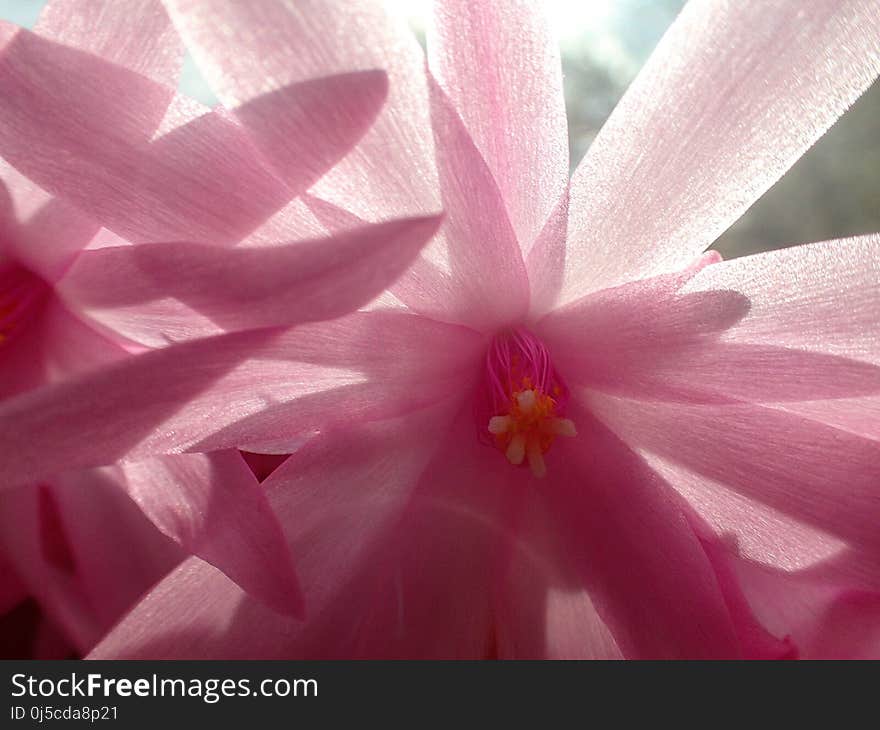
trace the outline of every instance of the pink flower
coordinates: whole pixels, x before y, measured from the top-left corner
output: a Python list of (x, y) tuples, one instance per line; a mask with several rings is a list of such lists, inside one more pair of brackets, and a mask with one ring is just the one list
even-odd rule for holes
[[(3, 159), (0, 234), (0, 397), (12, 396), (174, 340), (272, 323), (282, 309), (285, 323), (336, 317), (370, 300), (404, 269), (439, 225), (435, 215), (363, 225), (331, 237), (314, 219), (300, 193), (354, 145), (373, 120), (387, 95), (387, 76), (376, 70), (305, 80), (236, 110), (249, 124), (249, 133), (224, 112), (213, 112), (175, 94), (184, 48), (158, 0), (122, 4), (89, 0), (53, 0), (46, 5), (34, 33), (0, 24), (3, 110), (0, 135)], [(161, 457), (134, 465), (76, 471), (78, 464), (55, 462), (49, 469), (9, 480), (0, 502), (0, 554), (17, 586), (0, 610), (31, 594), (77, 652), (87, 652), (133, 601), (186, 554), (200, 555), (280, 612), (300, 611), (301, 599), (283, 534), (254, 476), (236, 451)], [(268, 163), (259, 148), (271, 139), (284, 146)], [(12, 442), (3, 442), (3, 463), (18, 461)], [(46, 454), (54, 447), (41, 433), (35, 441)], [(101, 514), (109, 526), (97, 531), (90, 516)], [(240, 294), (260, 288), (264, 301)], [(104, 428), (114, 430), (112, 415), (105, 411)], [(285, 244), (257, 249), (256, 242)], [(233, 253), (224, 247), (243, 241)]]
[[(201, 559), (191, 557), (159, 584), (93, 652), (100, 657), (586, 656), (590, 657), (847, 656), (878, 653), (878, 496), (877, 363), (876, 235), (722, 262), (701, 252), (782, 174), (879, 74), (880, 13), (869, 3), (694, 2), (683, 11), (568, 183), (564, 112), (557, 51), (532, 3), (443, 2), (429, 44), (430, 76), (425, 76), (418, 46), (366, 2), (353, 14), (349, 4), (195, 3), (179, 0), (167, 4), (226, 105), (239, 106), (303, 77), (386, 67), (390, 82), (389, 102), (356, 149), (312, 188), (312, 209), (328, 227), (433, 210), (440, 199), (447, 214), (439, 236), (384, 299), (399, 306), (291, 328), (247, 330), (165, 347), (64, 384), (15, 399), (0, 407), (0, 434), (17, 456), (0, 468), (5, 483), (46, 471), (177, 451), (238, 447), (283, 452), (304, 435), (311, 439), (263, 483), (296, 562), (306, 620), (280, 616)], [(281, 307), (251, 323), (282, 324)]]

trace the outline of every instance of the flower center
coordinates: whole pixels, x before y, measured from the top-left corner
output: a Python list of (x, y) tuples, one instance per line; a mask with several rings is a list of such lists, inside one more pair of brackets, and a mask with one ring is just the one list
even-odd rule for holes
[(496, 336), (491, 343), (486, 359), (486, 383), (487, 407), (489, 411), (488, 432), (510, 463), (517, 466), (527, 463), (535, 477), (542, 477), (547, 473), (544, 457), (557, 436), (576, 436), (576, 430), (572, 420), (562, 417), (568, 398), (568, 390), (552, 366), (548, 352), (541, 341), (525, 329), (517, 329)]
[(0, 347), (7, 343), (22, 330), (27, 321), (36, 313), (47, 291), (47, 286), (39, 277), (22, 267), (12, 264), (0, 264)]

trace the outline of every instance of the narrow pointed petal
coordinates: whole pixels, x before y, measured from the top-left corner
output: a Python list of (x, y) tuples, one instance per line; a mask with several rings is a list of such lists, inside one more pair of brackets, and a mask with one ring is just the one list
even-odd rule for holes
[(790, 573), (769, 568), (731, 555), (728, 562), (750, 604), (763, 623), (776, 633), (787, 636), (796, 649), (798, 658), (807, 659), (869, 659), (880, 659), (880, 593), (855, 589), (815, 579), (806, 572)]
[(252, 4), (226, 0), (204, 3), (192, 0), (165, 0), (165, 5), (209, 83), (228, 109), (240, 109), (257, 97), (312, 78), (382, 69), (388, 73), (389, 93), (385, 106), (358, 146), (318, 184), (316, 193), (366, 220), (436, 213), (440, 208), (433, 157), (423, 52), (403, 19), (388, 17), (377, 3), (359, 4), (356, 13), (344, 1), (302, 0), (294, 4), (271, 0)]
[(7, 43), (0, 58), (0, 92), (5, 100), (0, 110), (0, 154), (45, 190), (70, 202), (104, 226), (132, 242), (186, 240), (231, 243), (242, 239), (294, 197), (266, 167), (239, 125), (190, 101), (174, 96), (173, 91), (127, 69), (112, 64), (96, 56), (52, 43), (22, 29)]
[[(315, 496), (313, 485), (317, 476), (308, 470), (314, 460), (300, 460), (298, 453), (289, 467), (266, 483), (281, 514), (288, 514), (291, 526), (297, 514), (307, 519), (293, 530), (295, 539), (312, 548), (310, 558), (299, 566), (309, 595), (309, 622), (287, 638), (289, 656), (320, 658), (380, 657), (389, 658), (465, 658), (486, 656), (492, 649), (490, 586), (503, 537), (500, 504), (504, 481), (497, 479), (503, 468), (486, 471), (474, 467), (490, 463), (488, 458), (474, 462), (473, 451), (483, 451), (473, 438), (470, 408), (459, 398), (450, 399), (441, 413), (412, 414), (409, 428), (416, 433), (430, 427), (439, 437), (414, 450), (416, 456), (430, 455), (407, 474), (408, 480), (388, 484), (397, 488), (398, 502), (390, 501), (388, 492), (359, 497), (365, 506), (361, 510), (337, 509), (346, 494), (363, 490), (358, 479), (332, 502)], [(336, 453), (343, 444), (327, 438), (324, 447)], [(352, 435), (359, 441), (372, 432)]]
[[(86, 658), (93, 659), (251, 659), (264, 658), (257, 652), (252, 650), (243, 631), (233, 636), (227, 627), (234, 624), (242, 604), (260, 612), (260, 622), (279, 621), (279, 615), (254, 599), (249, 599), (242, 589), (222, 572), (207, 562), (193, 556), (183, 561), (150, 591), (120, 622), (104, 635)], [(248, 633), (251, 637), (260, 635), (252, 629)], [(157, 616), (163, 616), (160, 623)]]
[[(359, 313), (330, 322), (305, 325), (289, 330), (253, 330), (178, 344), (129, 358), (90, 374), (13, 398), (0, 404), (0, 441), (5, 452), (16, 457), (0, 461), (0, 482), (5, 488), (65, 469), (112, 463), (118, 459), (191, 450), (207, 451), (305, 436), (321, 426), (400, 415), (472, 387), (484, 339), (471, 330), (404, 314), (372, 312)], [(385, 387), (376, 387), (370, 380), (379, 377)]]
[[(442, 90), (432, 80), (431, 87), (432, 122), (437, 146), (437, 160), (445, 217), (441, 235), (424, 257), (390, 290), (403, 302), (417, 312), (448, 321), (460, 322), (485, 331), (491, 331), (522, 318), (528, 307), (528, 280), (520, 250), (497, 185), (461, 120)], [(432, 256), (440, 256), (449, 274), (440, 274), (438, 283), (449, 291), (446, 297), (423, 281), (426, 269), (436, 276)]]
[[(310, 654), (328, 654), (353, 640), (361, 603), (342, 600), (339, 593), (356, 581), (375, 544), (394, 529), (419, 478), (441, 445), (424, 434), (444, 432), (461, 401), (458, 397), (417, 414), (380, 423), (350, 428), (316, 437), (280, 467), (263, 485), (285, 531), (292, 551), (297, 557), (297, 570), (307, 599), (305, 623), (277, 615), (244, 594), (240, 588), (205, 563), (192, 559), (162, 582), (96, 650), (94, 657), (146, 657), (283, 658), (306, 653), (305, 643), (312, 642)], [(348, 612), (349, 624), (331, 626), (328, 618)], [(162, 616), (161, 629), (157, 631), (155, 616)], [(317, 640), (333, 640), (322, 649)]]
[(836, 581), (848, 581), (855, 585), (871, 585), (872, 577), (869, 565), (874, 559), (850, 561), (833, 572), (829, 563), (848, 551), (846, 541), (822, 528), (754, 498), (750, 494), (674, 460), (640, 448), (643, 457), (684, 499), (690, 508), (725, 547), (743, 557), (785, 571), (813, 570), (823, 565)]
[(98, 230), (98, 225), (72, 206), (52, 196), (22, 175), (5, 160), (0, 157), (0, 257), (5, 254), (41, 277), (46, 282), (53, 283), (62, 276), (77, 253), (91, 241)]
[(42, 310), (28, 325), (27, 330), (4, 346), (0, 360), (0, 400), (48, 383), (57, 381), (115, 362), (129, 354), (123, 347), (92, 328), (69, 311), (57, 298), (51, 297)]
[(568, 183), (568, 141), (558, 45), (540, 4), (515, 0), (486, 3), (445, 0), (434, 4), (433, 24), (426, 37), (431, 72), (451, 101), (497, 184), (524, 255), (529, 251)]
[(876, 277), (870, 264), (880, 247), (877, 235), (816, 244), (719, 263), (631, 283), (591, 294), (542, 318), (539, 326), (571, 380), (591, 388), (635, 398), (700, 403), (745, 402), (784, 403), (786, 409), (799, 412), (798, 401), (816, 401), (803, 412), (830, 423), (846, 422), (853, 429), (870, 423), (870, 410), (864, 407), (880, 393), (880, 354), (873, 332), (880, 313), (874, 293)]
[[(825, 353), (829, 358), (845, 359), (847, 372), (868, 372), (870, 367), (880, 365), (880, 346), (875, 334), (880, 312), (876, 297), (877, 275), (875, 263), (880, 253), (880, 235), (871, 235), (818, 243), (736, 259), (701, 272), (684, 289), (695, 295), (718, 290), (737, 290), (750, 301), (748, 312), (741, 320), (723, 334), (723, 340), (733, 343), (748, 343), (752, 347), (779, 347)], [(801, 393), (800, 402), (786, 402), (783, 409), (880, 441), (880, 400), (875, 389), (855, 388), (854, 383), (839, 366), (836, 373), (826, 372), (820, 386)], [(808, 379), (814, 382), (824, 374), (816, 369)], [(835, 398), (828, 398), (828, 389), (836, 386)], [(762, 397), (763, 401), (773, 401), (772, 392)]]
[[(317, 437), (281, 467), (265, 484), (293, 547), (309, 546), (298, 566), (307, 600), (307, 623), (297, 624), (270, 614), (209, 566), (192, 559), (171, 575), (95, 650), (94, 658), (279, 657), (508, 655), (512, 650), (526, 654), (616, 656), (615, 641), (632, 656), (737, 655), (738, 647), (726, 608), (702, 548), (667, 494), (649, 494), (654, 483), (615, 478), (622, 454), (614, 452), (578, 472), (565, 494), (548, 492), (552, 531), (528, 529), (506, 561), (512, 535), (500, 505), (506, 487), (523, 487), (496, 453), (473, 442), (471, 435), (452, 431), (446, 446), (468, 439), (468, 448), (453, 460), (441, 443), (415, 447), (410, 435), (438, 421), (438, 414), (426, 412), (422, 420), (404, 419), (398, 438), (389, 439), (386, 425)], [(571, 559), (572, 571), (544, 573), (529, 595), (513, 570), (545, 557), (546, 539), (555, 535)], [(521, 620), (531, 607), (548, 607), (546, 627), (526, 632)], [(381, 492), (364, 488), (364, 480), (385, 485)], [(578, 600), (586, 586), (593, 603)], [(155, 632), (156, 616), (162, 616), (163, 632)], [(502, 601), (515, 597), (528, 599), (514, 605)], [(592, 605), (605, 616), (595, 622)], [(382, 439), (383, 449), (375, 449), (374, 438)], [(616, 633), (611, 640), (602, 622)], [(615, 539), (608, 545), (609, 526)]]
[(228, 451), (209, 454), (178, 455), (125, 464), (121, 468), (126, 490), (157, 528), (180, 544), (184, 551), (198, 556), (217, 567), (249, 593), (275, 610), (285, 614), (302, 614), (302, 598), (297, 584), (293, 562), (279, 523), (267, 501), (266, 494), (238, 452)]
[(622, 659), (621, 650), (597, 610), (579, 575), (576, 562), (568, 551), (544, 496), (529, 486), (518, 485), (507, 494), (511, 539), (510, 556), (502, 564), (493, 605), (496, 622), (497, 649), (499, 658), (523, 659)]
[(34, 29), (36, 33), (50, 40), (90, 52), (152, 79), (173, 89), (177, 88), (184, 55), (184, 47), (160, 1), (156, 0), (134, 0), (123, 5), (113, 0), (49, 0), (43, 8)]
[(714, 570), (742, 646), (744, 659), (793, 659), (799, 656), (800, 650), (791, 639), (789, 631), (781, 631), (779, 626), (774, 626), (775, 632), (764, 625), (750, 603), (742, 582), (732, 563), (739, 559), (738, 548), (726, 535), (713, 532), (712, 528), (690, 509), (689, 505), (683, 503), (682, 508), (688, 518), (689, 523), (699, 539)]
[(852, 238), (816, 243), (743, 257), (704, 268), (683, 286), (683, 294), (725, 291), (736, 291), (748, 300), (748, 308), (743, 317), (723, 332), (723, 339), (732, 342), (803, 348), (872, 363), (880, 363), (880, 343), (876, 336), (876, 325), (880, 317), (880, 304), (877, 297), (877, 261), (880, 256), (880, 233)]
[(880, 74), (880, 16), (871, 0), (822, 0), (813, 3), (783, 2), (704, 0), (687, 4), (592, 145), (573, 177), (568, 252), (561, 302), (569, 301), (591, 291), (678, 268), (705, 248), (773, 184)]
[(526, 258), (526, 267), (528, 272), (530, 287), (530, 319), (537, 319), (552, 308), (561, 285), (565, 267), (567, 233), (569, 213), (569, 189), (567, 185)]
[(153, 347), (179, 340), (246, 329), (334, 319), (367, 303), (396, 280), (440, 226), (439, 216), (368, 225), (332, 237), (275, 246), (230, 248), (182, 242), (100, 248), (83, 252), (58, 287), (69, 307), (134, 340)]
[(307, 189), (350, 152), (375, 120), (387, 98), (388, 80), (384, 70), (367, 70), (312, 79), (288, 85), (254, 98), (236, 108), (234, 113), (274, 171), (291, 190), (298, 193)]
[(554, 472), (547, 474), (553, 486), (545, 492), (558, 532), (598, 612), (625, 657), (738, 657), (742, 651), (714, 572), (698, 540), (679, 509), (677, 494), (632, 451), (629, 447), (583, 409), (571, 416), (578, 424), (578, 439), (564, 439), (552, 450)]
[[(787, 412), (758, 405), (739, 404), (705, 405), (650, 403), (610, 397), (593, 393), (588, 395), (590, 406), (604, 422), (635, 448), (660, 457), (682, 470), (681, 480), (691, 471), (849, 544), (876, 550), (880, 543), (876, 527), (880, 514), (877, 487), (877, 464), (880, 457), (880, 443)], [(760, 530), (767, 540), (775, 540), (771, 524), (762, 527), (759, 520), (744, 520), (732, 529), (734, 533)], [(725, 501), (715, 499), (717, 509), (725, 509)], [(669, 478), (674, 483), (678, 480), (673, 471)]]

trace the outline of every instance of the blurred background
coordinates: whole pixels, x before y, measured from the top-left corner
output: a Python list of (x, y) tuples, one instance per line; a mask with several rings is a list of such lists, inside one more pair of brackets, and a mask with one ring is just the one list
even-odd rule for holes
[[(880, 84), (875, 84), (835, 126), (713, 246), (728, 258), (795, 244), (880, 231)], [(684, 4), (684, 0), (547, 0), (560, 37), (572, 161), (575, 166), (661, 36)], [(0, 0), (0, 17), (28, 27), (35, 21), (45, 0)], [(406, 18), (422, 40), (430, 0), (387, 0), (390, 10)], [(211, 105), (216, 101), (191, 60), (187, 58), (180, 91)]]

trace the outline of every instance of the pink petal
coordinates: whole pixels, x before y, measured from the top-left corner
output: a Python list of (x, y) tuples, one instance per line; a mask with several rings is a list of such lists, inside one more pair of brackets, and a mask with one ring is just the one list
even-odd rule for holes
[(48, 483), (5, 490), (0, 501), (0, 543), (4, 555), (11, 560), (18, 574), (54, 621), (64, 628), (80, 651), (87, 651), (136, 599), (167, 572), (181, 556), (177, 548), (154, 528), (120, 489), (112, 474), (100, 470), (67, 474)]
[(34, 29), (36, 33), (50, 40), (90, 52), (152, 79), (173, 89), (177, 88), (179, 75), (183, 64), (184, 48), (159, 0), (135, 0), (122, 5), (112, 0), (49, 0), (43, 8)]
[(847, 551), (846, 542), (815, 525), (809, 524), (779, 509), (733, 489), (723, 481), (716, 480), (663, 456), (643, 451), (643, 456), (650, 466), (679, 492), (703, 524), (729, 548), (742, 556), (787, 571), (825, 568), (835, 579), (853, 582), (871, 581), (869, 564), (874, 561), (869, 551), (865, 558), (833, 570), (829, 564)]
[(558, 44), (550, 30), (542, 8), (536, 3), (512, 0), (488, 3), (475, 3), (464, 0), (445, 0), (435, 5), (433, 27), (429, 30), (427, 41), (431, 71), (450, 99), (497, 184), (513, 227), (524, 253), (530, 249), (568, 184), (568, 141)]
[[(658, 365), (650, 374), (640, 373), (643, 382), (626, 383), (621, 390), (661, 399), (717, 402), (721, 400), (765, 401), (774, 402), (818, 398), (827, 399), (880, 393), (880, 367), (840, 357), (781, 347), (727, 343), (723, 343), (681, 349)], [(683, 362), (689, 362), (689, 372), (682, 372)], [(626, 377), (621, 370), (619, 377)]]
[(101, 366), (117, 362), (127, 356), (128, 352), (116, 340), (106, 337), (77, 317), (56, 300), (50, 303), (44, 316), (44, 332), (43, 355), (46, 366), (45, 375), (50, 382), (56, 382), (76, 374), (96, 369)]
[[(472, 387), (484, 339), (466, 328), (438, 323), (412, 315), (376, 312), (355, 314), (330, 322), (305, 325), (289, 330), (254, 330), (179, 344), (133, 357), (97, 372), (5, 401), (0, 407), (0, 442), (7, 457), (0, 462), (0, 485), (9, 486), (70, 468), (110, 463), (126, 456), (130, 458), (187, 450), (214, 450), (305, 435), (322, 425), (368, 420), (407, 412)], [(379, 377), (385, 387), (376, 387), (372, 380)]]
[[(504, 485), (495, 472), (478, 469), (471, 452), (480, 448), (473, 436), (470, 410), (461, 396), (386, 427), (384, 433), (369, 428), (329, 437), (297, 454), (265, 484), (294, 543), (309, 555), (297, 564), (307, 591), (308, 622), (298, 631), (287, 634), (287, 655), (319, 658), (386, 657), (428, 658), (485, 656), (491, 649), (490, 585), (499, 547), (500, 499)], [(372, 452), (388, 450), (389, 436), (401, 440), (402, 434), (387, 433), (390, 426), (414, 434), (392, 450), (398, 463), (390, 478), (375, 470)], [(345, 471), (324, 475), (328, 459), (316, 456), (317, 449), (344, 459)], [(314, 488), (328, 477), (333, 480), (332, 491)], [(407, 447), (412, 454), (402, 459), (397, 449)], [(452, 422), (456, 409), (465, 417)]]
[[(880, 367), (864, 361), (866, 348), (872, 347), (869, 321), (876, 313), (866, 274), (857, 272), (854, 265), (828, 261), (834, 281), (840, 282), (840, 293), (826, 286), (823, 299), (797, 293), (813, 264), (821, 271), (823, 262), (812, 261), (809, 247), (801, 247), (802, 259), (793, 252), (784, 257), (758, 256), (684, 272), (638, 281), (594, 293), (551, 313), (540, 321), (539, 329), (569, 380), (599, 390), (643, 399), (694, 402), (779, 402), (852, 397), (880, 393)], [(760, 302), (764, 287), (781, 306)], [(855, 305), (851, 317), (842, 313), (850, 304)], [(828, 244), (830, 255), (842, 249)], [(852, 246), (848, 256), (862, 253)], [(789, 262), (787, 269), (775, 259)], [(755, 325), (766, 330), (757, 334)]]
[(111, 329), (147, 345), (159, 346), (175, 340), (245, 329), (331, 319), (347, 313), (375, 297), (403, 272), (440, 225), (439, 216), (368, 225), (333, 237), (276, 246), (231, 249), (194, 243), (167, 243), (102, 248), (83, 252), (59, 286), (60, 295), (72, 306)]
[[(593, 393), (588, 396), (591, 409), (632, 447), (659, 456), (671, 465), (668, 477), (673, 483), (693, 472), (839, 539), (875, 551), (880, 547), (877, 530), (878, 510), (876, 466), (880, 453), (880, 444), (796, 415), (758, 405), (735, 404), (717, 405), (656, 404), (610, 397)], [(765, 532), (774, 526), (742, 520), (732, 532)], [(714, 500), (717, 508), (723, 508), (724, 501)], [(770, 534), (766, 539), (778, 539)]]
[(731, 545), (728, 536), (719, 536), (687, 505), (681, 505), (693, 530), (698, 537), (715, 572), (743, 649), (744, 657), (750, 659), (792, 659), (798, 657), (798, 647), (793, 644), (787, 632), (779, 632), (777, 637), (763, 625), (752, 609), (739, 576), (732, 563), (737, 553), (737, 545)]
[(151, 521), (164, 533), (179, 543), (186, 552), (196, 555), (217, 567), (249, 593), (281, 613), (302, 614), (302, 602), (291, 557), (278, 521), (268, 503), (265, 493), (240, 455), (232, 450), (206, 455), (178, 455), (127, 464), (122, 467), (125, 488)]
[[(749, 301), (735, 290), (720, 290), (683, 295), (682, 288), (703, 263), (699, 263), (680, 272), (632, 282), (590, 294), (550, 313), (537, 322), (536, 331), (549, 347), (560, 371), (573, 383), (614, 390), (628, 389), (641, 394), (647, 389), (644, 381), (657, 378), (655, 365), (671, 359), (682, 368), (689, 363), (688, 357), (673, 359), (683, 351), (688, 354), (702, 349), (715, 347), (719, 334), (742, 318), (748, 310)], [(663, 392), (659, 384), (654, 390)]]
[(723, 334), (729, 341), (807, 348), (845, 357), (872, 362), (880, 362), (880, 346), (874, 333), (880, 310), (876, 295), (877, 277), (872, 264), (880, 254), (880, 234), (811, 244), (763, 253), (728, 261), (702, 269), (683, 288), (684, 293), (737, 291), (748, 300), (749, 306), (745, 316)]
[[(260, 658), (259, 654), (249, 650), (248, 638), (260, 638), (261, 632), (251, 629), (246, 633), (236, 626), (236, 616), (240, 605), (245, 603), (255, 611), (261, 611), (260, 619), (265, 622), (282, 621), (280, 616), (255, 600), (247, 601), (247, 594), (224, 574), (210, 564), (194, 556), (185, 560), (153, 588), (113, 629), (106, 633), (87, 658), (92, 659), (145, 659), (172, 658), (203, 659)], [(230, 628), (238, 628), (237, 635), (231, 634)]]
[[(567, 550), (543, 494), (528, 485), (509, 491), (512, 550), (502, 569), (494, 606), (499, 658), (538, 659), (617, 659), (622, 657), (620, 649), (599, 614), (578, 573), (577, 562)], [(496, 454), (490, 454), (498, 464), (509, 470)]]
[(557, 530), (597, 610), (625, 657), (736, 657), (742, 652), (714, 573), (699, 542), (679, 508), (677, 495), (626, 445), (587, 412), (579, 408), (569, 416), (577, 423), (578, 437), (559, 441), (547, 456), (553, 487), (545, 491)]
[[(291, 526), (304, 519), (299, 536), (304, 548), (325, 545), (300, 570), (313, 581), (308, 584), (309, 622), (290, 638), (288, 655), (314, 657), (441, 657), (529, 656), (532, 650), (543, 655), (613, 655), (616, 648), (582, 592), (562, 597), (568, 586), (547, 583), (564, 573), (565, 565), (520, 572), (543, 546), (534, 544), (534, 533), (521, 533), (514, 559), (507, 559), (512, 535), (503, 502), (529, 485), (526, 472), (514, 472), (499, 454), (474, 439), (471, 408), (466, 405), (450, 428), (447, 421), (432, 417), (430, 431), (448, 434), (436, 443), (433, 458), (411, 477), (405, 507), (357, 479), (331, 503), (311, 486), (320, 476), (309, 471), (317, 457), (299, 453), (267, 483), (281, 512), (287, 509)], [(368, 430), (341, 444), (325, 438), (330, 453), (363, 453), (357, 444), (376, 433)], [(379, 506), (383, 513), (396, 503), (402, 511), (398, 519), (383, 521), (381, 530), (369, 516)], [(527, 611), (547, 607), (545, 621)], [(417, 433), (424, 430), (414, 423), (410, 428)], [(527, 577), (539, 578), (526, 587)]]
[[(266, 483), (272, 503), (288, 532), (307, 600), (307, 622), (301, 625), (269, 613), (209, 566), (192, 559), (167, 579), (96, 649), (95, 658), (357, 656), (480, 656), (499, 652), (616, 655), (614, 644), (588, 602), (578, 601), (586, 584), (596, 607), (634, 655), (734, 655), (739, 651), (725, 605), (700, 544), (675, 506), (675, 499), (652, 491), (660, 485), (630, 481), (618, 471), (625, 448), (598, 425), (589, 435), (602, 438), (599, 461), (570, 469), (581, 476), (560, 490), (573, 474), (566, 473), (546, 493), (555, 530), (545, 531), (539, 516), (518, 544), (528, 552), (500, 563), (510, 533), (500, 502), (508, 487), (523, 488), (527, 472), (515, 472), (492, 450), (479, 445), (468, 428), (454, 428), (443, 443), (422, 436), (447, 429), (452, 402), (404, 419), (317, 437), (285, 463)], [(506, 565), (512, 570), (541, 558), (554, 534), (573, 561), (543, 570), (530, 596), (523, 582), (533, 571), (518, 575), (497, 568)], [(547, 605), (546, 624), (527, 623), (541, 605)], [(162, 617), (163, 631), (157, 636), (156, 617)], [(555, 462), (563, 469), (570, 453)], [(548, 577), (558, 591), (548, 592)]]
[(520, 250), (497, 185), (461, 120), (441, 89), (431, 81), (431, 108), (445, 218), (441, 241), (428, 252), (442, 255), (446, 260), (451, 274), (444, 276), (424, 257), (391, 290), (403, 303), (419, 313), (448, 321), (461, 322), (477, 329), (491, 331), (522, 318), (528, 306), (528, 281)]
[(54, 282), (63, 275), (76, 253), (91, 241), (98, 229), (96, 224), (70, 205), (54, 198), (18, 172), (4, 160), (0, 160), (0, 234), (2, 252), (49, 282)]
[(128, 70), (88, 54), (51, 43), (22, 30), (6, 46), (0, 60), (0, 91), (6, 101), (0, 110), (0, 154), (46, 190), (68, 200), (97, 221), (132, 241), (203, 240), (213, 242), (238, 242), (293, 197), (259, 160), (259, 155), (238, 126), (218, 114), (207, 113), (192, 102), (174, 104), (171, 110), (176, 126), (149, 143), (174, 98), (172, 91)]
[[(750, 300), (749, 310), (744, 318), (723, 335), (729, 341), (811, 350), (849, 360), (847, 370), (869, 372), (865, 363), (880, 364), (880, 347), (874, 334), (880, 313), (876, 296), (876, 276), (871, 265), (880, 253), (880, 236), (874, 235), (818, 243), (736, 259), (700, 273), (685, 288), (694, 293), (717, 290), (738, 290)], [(804, 389), (799, 403), (785, 403), (785, 409), (863, 436), (880, 439), (880, 397), (867, 395), (872, 389), (847, 387), (853, 381), (837, 367), (837, 373), (816, 371), (810, 379), (814, 382), (824, 375), (824, 381), (811, 391)], [(831, 388), (836, 388), (835, 399), (827, 398)], [(770, 393), (762, 400), (773, 400)]]
[(304, 81), (270, 91), (252, 99), (235, 109), (235, 115), (270, 164), (273, 171), (295, 192), (306, 190), (345, 156), (372, 125), (388, 95), (388, 78), (383, 71), (373, 70), (342, 74)]
[[(95, 652), (96, 657), (220, 657), (279, 658), (304, 653), (314, 627), (323, 627), (319, 638), (326, 638), (327, 617), (341, 612), (356, 622), (360, 604), (340, 600), (337, 593), (358, 577), (373, 545), (391, 530), (403, 512), (413, 488), (439, 448), (437, 441), (424, 435), (444, 433), (460, 400), (459, 396), (418, 413), (403, 418), (331, 432), (311, 440), (264, 483), (272, 505), (286, 531), (306, 600), (306, 623), (275, 614), (243, 594), (240, 588), (205, 563), (192, 559), (165, 580), (117, 627)], [(339, 624), (330, 634), (338, 647), (350, 640)], [(329, 653), (334, 648), (327, 644), (323, 651), (313, 645), (311, 653)], [(161, 629), (157, 631), (155, 616), (162, 616)]]
[(741, 559), (731, 558), (730, 563), (751, 605), (762, 621), (776, 633), (785, 634), (797, 648), (799, 659), (880, 659), (880, 593), (849, 589), (813, 580), (809, 575), (777, 571)]
[(569, 301), (584, 293), (682, 266), (717, 237), (768, 189), (871, 83), (880, 71), (877, 41), (880, 17), (870, 3), (818, 0), (805, 9), (801, 2), (767, 3), (757, 0), (730, 3), (718, 1), (689, 4), (681, 13), (606, 124), (573, 177), (569, 245), (561, 301)]
[(90, 327), (71, 313), (63, 304), (53, 297), (46, 303), (42, 312), (27, 325), (27, 330), (5, 345), (0, 360), (0, 398), (8, 397), (49, 382), (56, 382), (112, 362), (116, 362), (128, 354), (124, 349)]
[(858, 397), (800, 401), (775, 407), (821, 422), (866, 438), (880, 440), (880, 397), (863, 395)]
[(389, 19), (377, 4), (360, 4), (355, 13), (343, 3), (328, 3), (321, 0), (300, 0), (295, 6), (274, 2), (244, 3), (228, 0), (203, 3), (190, 0), (168, 0), (166, 6), (205, 76), (226, 106), (235, 109), (262, 95), (313, 78), (382, 68), (388, 73), (389, 93), (386, 105), (358, 147), (317, 185), (318, 194), (367, 220), (438, 212), (439, 196), (433, 165), (433, 142), (431, 138), (423, 52), (402, 19)]
[(525, 259), (529, 277), (531, 294), (530, 301), (530, 318), (535, 318), (551, 309), (562, 282), (565, 266), (567, 231), (569, 212), (569, 191), (567, 186)]

